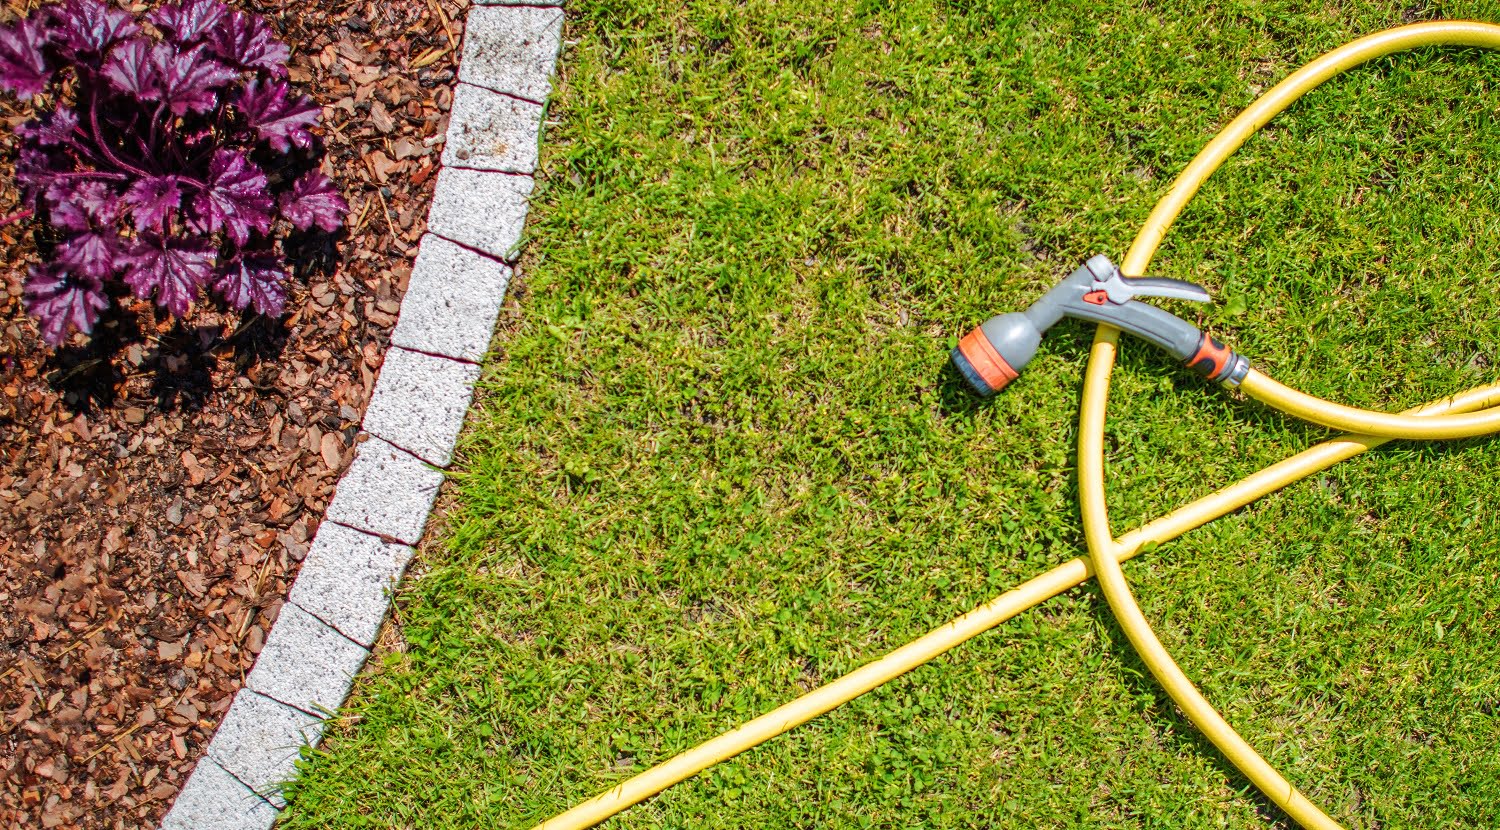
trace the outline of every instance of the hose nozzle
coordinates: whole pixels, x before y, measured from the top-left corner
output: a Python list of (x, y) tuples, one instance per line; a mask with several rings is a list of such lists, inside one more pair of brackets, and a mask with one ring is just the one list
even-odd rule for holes
[(962, 338), (950, 355), (954, 365), (976, 391), (986, 397), (993, 395), (1017, 378), (1036, 352), (1042, 333), (1024, 313), (1009, 313), (994, 317)]
[(1211, 299), (1207, 291), (1194, 283), (1170, 279), (1124, 277), (1108, 258), (1097, 254), (1025, 310), (994, 316), (965, 336), (951, 354), (953, 364), (980, 396), (992, 396), (1014, 380), (1034, 356), (1043, 334), (1065, 316), (1114, 326), (1154, 343), (1210, 379), (1235, 387), (1250, 368), (1247, 360), (1177, 316), (1134, 299), (1140, 295), (1205, 302)]

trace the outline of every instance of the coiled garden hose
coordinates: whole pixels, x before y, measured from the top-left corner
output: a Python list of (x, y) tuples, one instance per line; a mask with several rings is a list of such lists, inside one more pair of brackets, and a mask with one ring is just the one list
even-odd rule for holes
[[(1119, 545), (1109, 531), (1104, 484), (1104, 429), (1109, 380), (1115, 357), (1119, 330), (1102, 324), (1097, 331), (1087, 370), (1080, 417), (1079, 472), (1083, 526), (1098, 581), (1122, 629), (1160, 683), (1199, 729), (1269, 798), (1303, 827), (1331, 830), (1341, 827), (1278, 773), (1215, 711), (1162, 646), (1137, 604), (1117, 559)], [(1309, 91), (1342, 71), (1392, 53), (1425, 46), (1456, 45), (1500, 49), (1500, 26), (1476, 22), (1454, 21), (1413, 24), (1364, 37), (1323, 55), (1283, 80), (1238, 116), (1195, 157), (1152, 212), (1130, 248), (1121, 269), (1126, 273), (1143, 273), (1172, 222), (1206, 179), (1261, 126)], [(1293, 390), (1250, 368), (1239, 384), (1245, 394), (1290, 415), (1329, 427), (1380, 438), (1428, 440), (1476, 436), (1500, 431), (1500, 408), (1491, 403), (1472, 414), (1387, 414), (1345, 407)]]
[[(1095, 576), (1127, 637), (1164, 688), (1201, 731), (1272, 801), (1302, 826), (1319, 829), (1340, 827), (1265, 761), (1212, 707), (1165, 650), (1136, 603), (1120, 565), (1146, 548), (1170, 540), (1283, 487), (1394, 439), (1434, 440), (1500, 433), (1500, 383), (1484, 386), (1397, 415), (1344, 407), (1289, 389), (1254, 369), (1246, 359), (1133, 296), (1169, 296), (1201, 300), (1190, 284), (1123, 277), (1144, 273), (1168, 228), (1209, 175), (1265, 123), (1311, 89), (1342, 71), (1390, 53), (1426, 46), (1471, 46), (1500, 49), (1500, 25), (1454, 21), (1413, 24), (1362, 38), (1323, 55), (1279, 83), (1237, 117), (1197, 155), (1150, 214), (1119, 269), (1097, 256), (1026, 312), (994, 318), (962, 341), (954, 357), (960, 369), (981, 392), (993, 393), (1014, 379), (1034, 351), (1041, 332), (1064, 315), (1099, 321), (1086, 375), (1081, 408), (1078, 460), (1082, 520), (1090, 556), (1069, 561), (867, 665), (652, 768), (536, 826), (535, 830), (576, 830), (593, 825), (709, 767), (787, 731), (901, 675), (1031, 607)], [(1105, 499), (1103, 445), (1109, 381), (1122, 328), (1170, 350), (1206, 375), (1290, 415), (1350, 433), (1324, 442), (1116, 538), (1110, 533)]]

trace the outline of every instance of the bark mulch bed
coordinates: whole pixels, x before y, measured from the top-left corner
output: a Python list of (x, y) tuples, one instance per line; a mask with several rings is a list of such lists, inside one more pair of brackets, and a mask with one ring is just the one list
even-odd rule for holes
[[(172, 322), (141, 301), (105, 318), (92, 340), (49, 351), (20, 305), (22, 278), (38, 256), (25, 223), (0, 227), (0, 827), (139, 828), (157, 824), (208, 741), (261, 647), (345, 466), (396, 315), (425, 219), (447, 121), (466, 0), (332, 0), (314, 3), (237, 2), (265, 16), (293, 49), (292, 77), (325, 106), (326, 167), (352, 205), (345, 232), (307, 253), (283, 320), (253, 319), (201, 304), (186, 322)], [(0, 129), (0, 215), (16, 210), (13, 133)], [(0, 103), (0, 119), (10, 128), (27, 116), (13, 100)], [(9, 0), (0, 10), (4, 22), (35, 5)]]

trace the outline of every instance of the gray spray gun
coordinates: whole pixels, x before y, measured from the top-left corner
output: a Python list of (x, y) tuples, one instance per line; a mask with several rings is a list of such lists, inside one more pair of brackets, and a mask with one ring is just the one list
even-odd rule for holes
[(1235, 387), (1249, 370), (1248, 360), (1177, 316), (1134, 299), (1140, 295), (1207, 302), (1211, 297), (1203, 287), (1182, 280), (1151, 278), (1126, 278), (1106, 256), (1094, 256), (1024, 311), (992, 317), (961, 340), (950, 356), (957, 369), (983, 397), (993, 395), (1017, 377), (1035, 354), (1043, 333), (1066, 316), (1110, 325), (1133, 334), (1163, 348), (1207, 378)]

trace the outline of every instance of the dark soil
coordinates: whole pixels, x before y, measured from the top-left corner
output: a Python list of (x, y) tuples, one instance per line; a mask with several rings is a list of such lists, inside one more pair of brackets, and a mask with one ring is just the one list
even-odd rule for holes
[[(238, 2), (266, 16), (293, 49), (292, 78), (325, 105), (326, 166), (352, 206), (345, 233), (306, 241), (283, 320), (243, 316), (202, 302), (186, 321), (171, 321), (146, 302), (130, 301), (103, 320), (93, 336), (51, 351), (21, 307), (21, 280), (38, 257), (27, 222), (0, 229), (0, 827), (154, 828), (190, 772), (263, 644), (352, 448), (422, 232), (446, 124), (465, 0), (335, 0), (313, 3)], [(12, 180), (13, 135), (0, 129), (0, 216), (21, 208)], [(23, 105), (0, 102), (0, 119), (10, 128), (28, 116)], [(25, 14), (35, 3), (6, 2), (0, 19)]]

